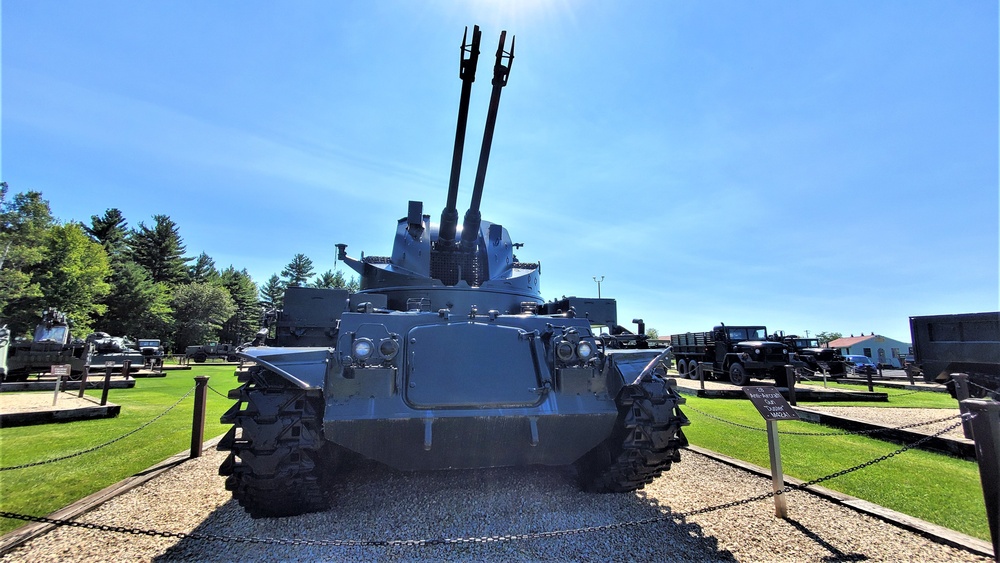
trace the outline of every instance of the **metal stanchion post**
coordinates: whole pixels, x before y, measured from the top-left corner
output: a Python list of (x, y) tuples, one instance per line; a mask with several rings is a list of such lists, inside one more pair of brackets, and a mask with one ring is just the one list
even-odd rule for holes
[(787, 382), (789, 401), (791, 405), (795, 406), (797, 405), (795, 391), (795, 368), (790, 365), (785, 365), (785, 371)]
[(705, 389), (704, 382), (704, 367), (703, 362), (696, 362), (696, 373), (698, 378), (700, 382), (700, 389), (703, 390)]
[(55, 388), (53, 400), (53, 406), (56, 406), (58, 401), (59, 395), (61, 391), (62, 383), (64, 380), (62, 375), (56, 377)]
[(106, 362), (105, 366), (106, 368), (104, 383), (102, 393), (101, 402), (101, 406), (105, 406), (107, 403), (110, 386), (111, 375), (113, 367), (113, 362)]
[(1000, 403), (981, 399), (973, 399), (960, 402), (967, 411), (976, 416), (971, 422), (974, 436), (977, 462), (978, 462), (989, 526), (995, 558), (1000, 556), (1000, 534), (997, 529), (1000, 524), (1000, 483), (996, 478), (1000, 469)]
[[(955, 390), (956, 398), (959, 402), (960, 413), (964, 415), (969, 412), (963, 402), (971, 398), (970, 397), (968, 382), (968, 375), (963, 373), (954, 373), (950, 375), (955, 383)], [(962, 429), (966, 439), (973, 439), (972, 423), (968, 420), (963, 419)]]
[(208, 376), (196, 376), (195, 379), (196, 384), (194, 402), (191, 445), (190, 456), (192, 458), (200, 457), (202, 453), (202, 446), (204, 439), (204, 433), (206, 409), (206, 397)]

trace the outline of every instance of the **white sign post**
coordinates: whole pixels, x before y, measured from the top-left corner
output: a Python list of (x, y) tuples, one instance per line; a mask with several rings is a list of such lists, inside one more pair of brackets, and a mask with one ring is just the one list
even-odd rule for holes
[(777, 420), (795, 420), (799, 419), (798, 415), (774, 386), (755, 386), (753, 387), (744, 387), (744, 392), (766, 421), (773, 490), (775, 494), (775, 513), (778, 518), (787, 518), (787, 502), (784, 494), (779, 494), (784, 488), (777, 425)]

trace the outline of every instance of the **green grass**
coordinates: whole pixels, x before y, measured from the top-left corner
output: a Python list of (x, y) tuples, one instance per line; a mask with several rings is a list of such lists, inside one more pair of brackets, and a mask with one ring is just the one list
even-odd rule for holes
[[(958, 402), (946, 392), (922, 391), (915, 393), (909, 390), (874, 385), (874, 392), (885, 392), (888, 396), (888, 402), (826, 401), (818, 402), (814, 404), (824, 406), (850, 406), (883, 407), (929, 408), (958, 409)], [(868, 388), (866, 384), (854, 384), (836, 383), (831, 381), (826, 384), (828, 388), (840, 389), (848, 391), (867, 392)], [(797, 387), (811, 387), (822, 388), (823, 384), (819, 382), (805, 382), (797, 384)], [(809, 402), (800, 400), (799, 404)]]
[[(977, 463), (939, 454), (916, 450), (910, 450), (880, 463), (824, 482), (819, 485), (988, 541), (990, 537)], [(900, 445), (860, 436), (846, 435), (813, 437), (781, 434), (780, 443), (784, 473), (806, 481), (852, 467), (895, 451)], [(739, 459), (764, 467), (770, 467), (766, 432), (740, 428), (707, 417), (690, 409), (684, 410), (693, 423), (684, 430), (691, 443)], [(699, 410), (732, 422), (764, 429), (766, 424), (749, 401), (715, 400), (688, 396), (687, 404)], [(839, 430), (816, 424), (796, 421), (781, 421), (779, 432), (835, 432)], [(874, 406), (868, 403), (850, 403), (851, 406)], [(918, 393), (907, 397), (929, 395)]]
[[(193, 393), (166, 415), (142, 430), (105, 448), (62, 461), (34, 467), (0, 472), (0, 505), (1, 510), (36, 515), (45, 515), (143, 470), (173, 455), (190, 449), (193, 403)], [(110, 389), (109, 401), (121, 406), (121, 414), (116, 418), (0, 429), (0, 466), (8, 467), (60, 457), (99, 445), (134, 430), (162, 413), (192, 388), (197, 375), (210, 376), (209, 386), (223, 394), (237, 386), (233, 366), (199, 366), (189, 371), (171, 371), (163, 378), (138, 378), (133, 389)], [(234, 402), (208, 389), (207, 396), (205, 434), (206, 439), (222, 434), (228, 427), (219, 423), (219, 418)], [(16, 520), (0, 519), (0, 533), (5, 533), (25, 523)], [(87, 395), (99, 401), (101, 390), (90, 390)]]

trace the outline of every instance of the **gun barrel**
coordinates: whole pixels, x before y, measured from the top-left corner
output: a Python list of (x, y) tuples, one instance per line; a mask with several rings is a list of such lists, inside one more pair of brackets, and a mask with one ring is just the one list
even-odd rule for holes
[[(471, 250), (476, 244), (481, 221), (480, 207), (483, 189), (496, 121), (502, 87), (506, 86), (514, 55), (514, 38), (512, 38), (511, 47), (509, 53), (504, 51), (506, 36), (506, 31), (501, 31), (494, 69), (493, 86), (473, 192), (470, 207), (465, 216), (461, 243), (464, 250)], [(504, 58), (507, 64), (504, 66)]]
[(481, 32), (477, 24), (473, 30), (471, 44), (467, 43), (468, 33), (467, 26), (463, 36), (460, 65), (460, 77), (463, 82), (461, 93), (452, 164), (446, 205), (443, 211), (439, 228), (438, 245), (442, 247), (449, 247), (454, 244), (458, 219), (457, 200), (458, 189), (462, 163), (472, 84), (475, 80), (475, 75), (478, 62)]

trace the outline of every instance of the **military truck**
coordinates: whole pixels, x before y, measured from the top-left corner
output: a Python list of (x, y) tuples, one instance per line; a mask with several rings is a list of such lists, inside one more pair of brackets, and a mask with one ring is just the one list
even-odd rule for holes
[(771, 339), (785, 345), (794, 358), (804, 363), (805, 369), (813, 373), (828, 375), (835, 378), (843, 376), (847, 373), (847, 362), (839, 349), (822, 346), (817, 338), (806, 338), (795, 335), (771, 334)]
[(185, 354), (186, 358), (197, 363), (203, 363), (209, 359), (222, 359), (232, 362), (239, 361), (239, 357), (237, 353), (238, 346), (234, 344), (224, 344), (216, 342), (211, 342), (206, 344), (186, 347)]
[(82, 339), (72, 337), (68, 320), (65, 314), (53, 308), (48, 308), (43, 312), (41, 320), (35, 329), (32, 339), (16, 338), (7, 346), (6, 368), (3, 381), (25, 381), (31, 373), (47, 373), (54, 364), (67, 364), (71, 366), (71, 377), (77, 378), (82, 375), (86, 365), (90, 362), (91, 345)]
[(752, 378), (773, 378), (778, 386), (788, 386), (785, 365), (805, 367), (804, 363), (791, 357), (789, 350), (783, 343), (770, 340), (765, 326), (727, 326), (721, 323), (711, 331), (703, 332), (675, 334), (671, 336), (671, 345), (678, 372), (682, 377), (695, 378), (696, 366), (700, 362), (711, 368), (711, 372), (704, 371), (706, 377), (717, 378), (721, 373), (732, 384), (741, 386), (748, 385)]
[(338, 244), (338, 259), (360, 275), (360, 291), (288, 288), (272, 346), (250, 346), (239, 351), (251, 366), (236, 373), (241, 386), (229, 393), (236, 403), (220, 420), (232, 426), (217, 447), (230, 453), (219, 469), (227, 488), (252, 517), (281, 516), (326, 509), (338, 489), (350, 486), (340, 468), (345, 460), (363, 457), (400, 470), (439, 470), (531, 465), (572, 466), (583, 489), (595, 492), (625, 492), (644, 487), (679, 459), (687, 420), (678, 407), (683, 401), (666, 375), (667, 351), (643, 349), (607, 350), (592, 332), (591, 325), (615, 323), (614, 301), (574, 298), (546, 303), (541, 298), (539, 264), (519, 259), (507, 228), (481, 218), (479, 210), (501, 87), (505, 86), (514, 50), (505, 51), (505, 32), (500, 35), (482, 149), (471, 202), (460, 229), (456, 203), (466, 120), (481, 35), (478, 26), (462, 41), (462, 90), (451, 177), (440, 222), (434, 224), (419, 201), (409, 201), (405, 215), (396, 222), (391, 255), (350, 257), (345, 244)]
[(952, 373), (966, 373), (969, 377), (971, 395), (979, 397), (990, 396), (1000, 401), (1000, 312), (985, 312), (980, 313), (915, 316), (909, 317), (914, 358), (909, 368), (911, 372), (928, 382), (949, 383)]
[(165, 352), (160, 340), (158, 339), (139, 338), (137, 342), (137, 346), (142, 358), (142, 366), (146, 369), (152, 369), (158, 366), (162, 366), (164, 356)]

